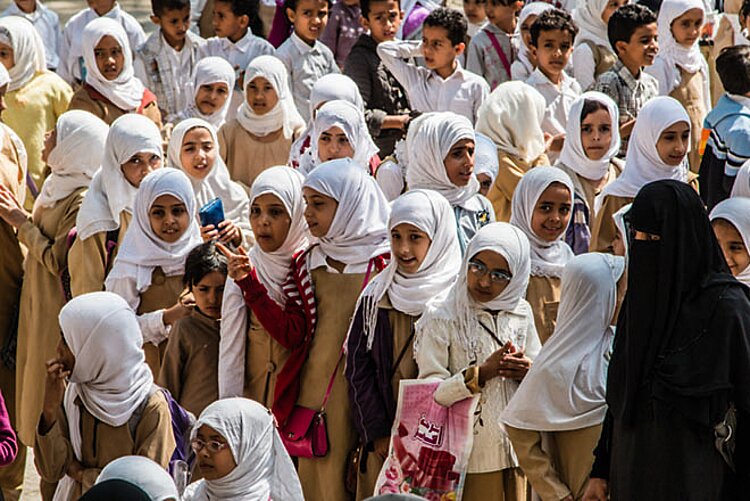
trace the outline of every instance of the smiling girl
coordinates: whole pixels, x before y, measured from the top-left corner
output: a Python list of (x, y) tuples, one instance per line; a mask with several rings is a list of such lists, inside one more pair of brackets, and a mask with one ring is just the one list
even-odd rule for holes
[(711, 212), (710, 217), (714, 233), (732, 275), (738, 280), (746, 285), (750, 285), (750, 256), (748, 244), (750, 240), (750, 199), (742, 197), (734, 197), (725, 200), (716, 205)]

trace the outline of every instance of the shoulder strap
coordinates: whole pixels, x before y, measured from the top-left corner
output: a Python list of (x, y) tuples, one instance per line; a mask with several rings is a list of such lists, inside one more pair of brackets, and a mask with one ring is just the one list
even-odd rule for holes
[(401, 350), (399, 355), (396, 360), (392, 368), (391, 374), (389, 379), (393, 380), (393, 377), (398, 369), (399, 366), (414, 337), (415, 333), (415, 325), (412, 323), (410, 334)]
[(511, 73), (511, 66), (506, 55), (502, 49), (496, 35), (488, 30), (485, 30), (485, 32), (488, 36), (495, 50), (500, 58), (507, 75), (510, 77)]
[(502, 347), (505, 343), (502, 342), (494, 332), (481, 321), (481, 320), (477, 319), (478, 322), (483, 329), (490, 334), (495, 341)]

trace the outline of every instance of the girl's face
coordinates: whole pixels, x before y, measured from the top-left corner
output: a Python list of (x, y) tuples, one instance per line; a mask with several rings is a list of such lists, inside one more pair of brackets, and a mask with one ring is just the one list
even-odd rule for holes
[(512, 276), (507, 260), (503, 256), (496, 252), (489, 250), (483, 250), (472, 257), (469, 262), (469, 268), (467, 274), (467, 286), (469, 294), (475, 301), (482, 303), (486, 303), (493, 300), (503, 292), (510, 282), (509, 277)]
[(255, 198), (252, 203), (250, 213), (250, 223), (257, 243), (264, 252), (268, 253), (276, 251), (282, 246), (286, 239), (291, 225), (291, 218), (282, 202), (276, 195), (270, 194), (264, 194)]
[(204, 446), (197, 452), (198, 464), (202, 477), (210, 481), (222, 478), (229, 474), (237, 465), (226, 439), (212, 428), (203, 424), (197, 431), (196, 438)]
[(627, 4), (628, 4), (629, 0), (609, 0), (601, 15), (601, 18), (605, 25), (607, 25), (612, 14), (619, 8)]
[(218, 111), (223, 107), (227, 100), (229, 95), (229, 90), (227, 84), (223, 82), (200, 85), (195, 97), (195, 103), (200, 112), (206, 115), (210, 115)]
[(492, 179), (489, 174), (483, 173), (479, 173), (481, 174), (477, 174), (477, 180), (479, 181), (480, 185), (479, 193), (486, 197), (488, 192), (492, 185)]
[(619, 228), (616, 228), (616, 232), (615, 236), (612, 241), (612, 247), (614, 255), (624, 257), (626, 254), (625, 241), (623, 236)]
[(734, 225), (728, 221), (723, 219), (715, 219), (712, 223), (713, 230), (723, 253), (726, 261), (733, 275), (736, 276), (746, 269), (750, 263), (750, 254), (747, 249), (741, 236)]
[(525, 46), (529, 49), (531, 48), (531, 35), (530, 30), (532, 25), (538, 17), (537, 15), (529, 15), (520, 26), (520, 30), (523, 42)]
[(664, 130), (660, 135), (656, 145), (657, 151), (661, 160), (668, 165), (673, 167), (678, 166), (682, 163), (687, 153), (690, 142), (690, 127), (688, 123), (680, 121), (674, 124)]
[(278, 102), (278, 96), (272, 85), (266, 78), (260, 77), (256, 77), (247, 85), (246, 92), (246, 100), (248, 104), (257, 115), (264, 115), (274, 108)]
[(174, 243), (184, 234), (190, 223), (190, 217), (184, 202), (171, 195), (166, 194), (160, 196), (155, 199), (149, 210), (149, 219), (151, 228), (158, 238), (167, 243)]
[(162, 166), (162, 160), (160, 156), (150, 152), (139, 152), (132, 156), (126, 163), (121, 165), (121, 169), (126, 180), (133, 186), (137, 188), (140, 186), (141, 182), (146, 175)]
[(474, 141), (470, 139), (462, 139), (452, 146), (444, 160), (444, 165), (448, 178), (453, 185), (460, 187), (466, 186), (470, 181), (473, 174), (475, 145)]
[(13, 48), (11, 46), (1, 43), (0, 44), (0, 62), (4, 65), (7, 70), (9, 70), (15, 65), (14, 52)]
[(210, 172), (214, 164), (216, 157), (216, 149), (211, 133), (205, 128), (199, 126), (188, 131), (184, 136), (180, 154), (180, 160), (184, 170), (190, 176), (196, 179), (204, 179)]
[(411, 224), (405, 223), (401, 223), (393, 228), (390, 233), (391, 248), (393, 256), (397, 261), (399, 272), (406, 274), (413, 274), (418, 271), (428, 252), (432, 242), (428, 234)]
[(119, 43), (112, 37), (107, 35), (101, 38), (94, 49), (95, 58), (98, 70), (105, 79), (111, 81), (116, 79), (123, 70), (125, 61), (123, 50)]
[(321, 133), (318, 140), (318, 157), (321, 162), (344, 158), (353, 158), (355, 152), (346, 134), (340, 127), (335, 126)]
[(565, 185), (555, 182), (546, 188), (537, 201), (532, 214), (531, 225), (532, 231), (540, 238), (548, 242), (552, 242), (558, 239), (566, 229), (569, 222), (571, 210), (571, 194), (569, 189)]
[(218, 271), (212, 271), (208, 273), (190, 288), (194, 298), (196, 306), (203, 314), (212, 319), (217, 320), (221, 318), (221, 310), (226, 276)]
[(607, 109), (599, 109), (589, 114), (581, 121), (580, 132), (581, 130), (581, 142), (585, 153), (588, 158), (592, 160), (601, 160), (609, 149), (612, 138), (612, 121)]
[(42, 161), (47, 162), (50, 154), (55, 147), (57, 143), (57, 132), (55, 127), (45, 133), (44, 138), (44, 147), (42, 153)]
[(704, 13), (703, 9), (697, 8), (689, 10), (682, 15), (674, 19), (671, 26), (671, 31), (674, 38), (677, 43), (685, 47), (692, 47), (698, 40), (700, 36), (704, 20)]
[(334, 219), (338, 205), (336, 200), (308, 187), (303, 187), (303, 197), (306, 203), (306, 207), (304, 212), (304, 216), (310, 232), (314, 236), (320, 238), (326, 236)]

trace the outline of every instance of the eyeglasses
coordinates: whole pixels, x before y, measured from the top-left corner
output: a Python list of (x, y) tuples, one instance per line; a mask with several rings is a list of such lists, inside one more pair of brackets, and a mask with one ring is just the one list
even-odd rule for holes
[(228, 444), (214, 440), (208, 441), (204, 441), (198, 438), (196, 438), (191, 441), (191, 448), (197, 453), (201, 451), (205, 447), (210, 453), (215, 454), (219, 452), (228, 446)]
[(478, 278), (482, 278), (489, 273), (491, 284), (503, 284), (509, 282), (512, 278), (511, 274), (503, 270), (494, 270), (490, 272), (486, 265), (480, 262), (474, 261), (469, 261), (468, 266), (469, 271)]

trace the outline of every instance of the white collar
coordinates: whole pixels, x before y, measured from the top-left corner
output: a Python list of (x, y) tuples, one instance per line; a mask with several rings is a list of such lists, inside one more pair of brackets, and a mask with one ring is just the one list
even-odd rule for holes
[(436, 78), (443, 82), (447, 82), (455, 78), (462, 79), (460, 80), (465, 80), (465, 71), (462, 67), (460, 60), (456, 59), (456, 69), (446, 78), (441, 77), (436, 70), (430, 70), (430, 78)]
[(254, 36), (249, 27), (246, 33), (241, 39), (236, 42), (232, 42), (228, 37), (224, 37), (225, 45), (230, 49), (238, 50), (243, 53), (247, 52), (254, 41)]
[(568, 76), (564, 70), (563, 72), (559, 86), (550, 80), (548, 76), (546, 75), (537, 67), (531, 74), (527, 80), (527, 83), (534, 85), (545, 85), (552, 86), (561, 93), (568, 89), (572, 86), (574, 79)]
[(316, 48), (318, 41), (317, 41), (311, 46), (295, 33), (297, 32), (292, 32), (290, 38), (295, 47), (302, 53), (305, 54), (312, 51)]

